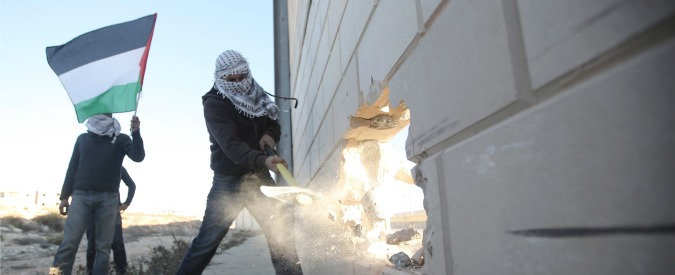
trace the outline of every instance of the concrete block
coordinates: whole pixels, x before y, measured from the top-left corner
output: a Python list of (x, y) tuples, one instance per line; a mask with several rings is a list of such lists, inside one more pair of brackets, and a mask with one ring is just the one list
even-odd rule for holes
[(420, 3), (422, 19), (425, 24), (433, 13), (438, 7), (442, 1), (443, 0), (418, 0)]
[(366, 29), (366, 25), (376, 4), (380, 0), (366, 0), (362, 1), (349, 1), (346, 13), (347, 12), (354, 16), (350, 18), (354, 23), (354, 29), (356, 37), (359, 38)]
[(356, 67), (353, 63), (346, 72), (345, 76), (342, 79), (337, 89), (331, 105), (333, 112), (333, 142), (335, 143), (341, 141), (344, 134), (349, 128), (350, 116), (354, 115), (358, 106), (358, 98), (356, 75)]
[(309, 5), (309, 1), (297, 1), (288, 5), (289, 41), (289, 58), (291, 69), (291, 91), (293, 91), (294, 82), (297, 76), (297, 68), (300, 68), (299, 64), (301, 59), (302, 45), (305, 38), (305, 25), (307, 20)]
[(339, 85), (340, 89), (344, 90), (345, 94), (342, 103), (348, 115), (354, 115), (359, 106), (361, 102), (361, 94), (358, 89), (358, 84), (357, 67), (356, 62), (352, 62), (348, 67)]
[(357, 50), (359, 57), (359, 89), (367, 93), (371, 84), (371, 79), (378, 82), (384, 80), (418, 32), (418, 25), (415, 1), (401, 0), (380, 1), (369, 23)]
[(335, 54), (339, 55), (339, 61), (340, 69), (339, 67), (340, 75), (341, 77), (344, 72), (347, 65), (342, 63), (350, 61), (348, 59), (346, 60), (342, 58), (342, 52), (343, 52), (340, 45), (342, 37), (338, 35), (335, 40), (331, 55), (333, 55), (333, 53), (338, 52)]
[(298, 117), (298, 122), (293, 124), (294, 125), (293, 130), (293, 136), (294, 142), (304, 142), (303, 139), (308, 128), (310, 128), (309, 125), (311, 116), (310, 115), (310, 108), (314, 102), (307, 102), (306, 98), (310, 96), (305, 93), (305, 99), (301, 100), (298, 105), (298, 109), (293, 109), (292, 117)]
[(307, 86), (306, 87), (299, 96), (300, 101), (298, 105), (300, 110), (299, 112), (305, 121), (307, 120), (306, 116), (308, 116), (308, 113), (313, 103), (313, 97), (317, 95), (315, 93), (313, 94), (309, 92), (309, 75), (306, 74), (306, 77), (302, 80), (305, 80)]
[(617, 0), (594, 1), (578, 0), (561, 1), (553, 0), (518, 0), (518, 6), (521, 19), (527, 58), (531, 75), (532, 86), (536, 89), (608, 51), (675, 13), (675, 1), (667, 0), (643, 0), (639, 1)]
[(323, 99), (323, 110), (325, 113), (332, 103), (335, 94), (339, 83), (342, 77), (342, 72), (340, 68), (340, 64), (339, 49), (334, 49), (331, 54), (328, 61), (324, 74), (322, 83)]
[(672, 226), (675, 222), (675, 187), (672, 183), (675, 176), (675, 129), (673, 125), (675, 92), (675, 39), (670, 39), (598, 74), (444, 152), (441, 162), (434, 160), (443, 170), (446, 191), (443, 195), (450, 208), (444, 219), (449, 220), (451, 248), (457, 274), (532, 274), (555, 273), (613, 274), (671, 274), (675, 272), (675, 239), (672, 234)]
[(415, 184), (422, 188), (424, 195), (424, 203), (427, 216), (427, 222), (423, 234), (423, 242), (425, 257), (425, 266), (426, 274), (448, 274), (448, 267), (454, 264), (447, 259), (452, 259), (452, 247), (449, 245), (451, 241), (449, 235), (448, 223), (442, 220), (446, 218), (448, 210), (447, 208), (448, 204), (445, 200), (445, 196), (441, 195), (445, 189), (442, 185), (446, 184), (439, 173), (438, 168), (439, 155), (435, 155), (425, 160), (425, 162), (415, 167), (416, 172), (412, 175), (415, 179)]
[[(329, 39), (327, 35), (322, 35), (319, 41), (319, 44), (317, 48), (316, 58), (314, 66), (312, 69), (312, 77), (316, 79), (320, 83), (322, 79), (331, 51), (329, 46)], [(326, 30), (324, 27), (324, 33)]]
[[(300, 63), (300, 67), (298, 67), (298, 78), (295, 82), (299, 85), (297, 90), (292, 90), (293, 95), (299, 98), (306, 93), (309, 84), (309, 80), (311, 76), (311, 70), (310, 70), (313, 58), (309, 56), (309, 52), (308, 47), (303, 47), (302, 52), (302, 60)], [(301, 93), (296, 95), (296, 92)]]
[(332, 50), (335, 45), (340, 45), (335, 41), (337, 34), (338, 30), (340, 27), (347, 2), (347, 0), (334, 0), (329, 2), (330, 3), (328, 8), (327, 15), (327, 33), (324, 35), (328, 35), (330, 48)]
[(314, 107), (315, 109), (314, 104), (316, 104), (316, 98), (319, 94), (318, 92), (320, 88), (320, 83), (322, 75), (323, 72), (318, 73), (320, 72), (311, 71), (311, 74), (307, 91), (307, 97), (306, 101), (310, 104), (310, 109), (311, 111)]
[(518, 95), (511, 58), (502, 2), (498, 1), (484, 1), (454, 0), (445, 6), (413, 51), (389, 82), (390, 96), (391, 102), (405, 101), (411, 112), (410, 135), (412, 139), (414, 154), (418, 155), (430, 147), (452, 136), (458, 132), (518, 100)]
[(305, 38), (305, 32), (310, 1), (297, 1), (288, 5), (289, 39), (289, 56), (292, 68), (296, 68), (300, 60), (301, 45)]
[(299, 135), (294, 134), (293, 137), (293, 141), (292, 145), (293, 147), (293, 151), (292, 149), (293, 155), (294, 169), (298, 169), (302, 163), (304, 157), (302, 155), (303, 153), (301, 149), (301, 136)]
[(327, 19), (329, 6), (331, 1), (318, 1), (317, 12), (317, 20), (319, 24), (318, 26), (319, 26), (323, 29), (322, 33), (326, 32)]
[(310, 178), (313, 178), (318, 170), (321, 164), (319, 161), (319, 149), (320, 151), (319, 145), (316, 141), (311, 145), (309, 153), (310, 157)]
[(315, 128), (314, 124), (314, 120), (310, 118), (307, 125), (305, 130), (302, 134), (301, 136), (302, 136), (301, 140), (302, 146), (305, 152), (308, 154), (314, 141), (314, 137), (313, 133)]
[(332, 141), (333, 141), (333, 116), (332, 112), (328, 112), (324, 117), (320, 128), (317, 136), (319, 140), (320, 147), (319, 157), (319, 161), (323, 162), (326, 158), (335, 145)]
[[(337, 48), (340, 50), (341, 66), (341, 71), (344, 72), (352, 58), (353, 54), (358, 38), (355, 33), (354, 28), (354, 23), (351, 19), (352, 15), (346, 12), (345, 12), (343, 20), (340, 25), (340, 28), (338, 32), (336, 41), (333, 48)], [(347, 6), (349, 7), (349, 3), (355, 2), (353, 1), (349, 1)], [(350, 10), (347, 7), (346, 10)]]
[(343, 73), (346, 69), (348, 64), (352, 58), (354, 52), (357, 44), (364, 29), (367, 21), (373, 9), (374, 5), (374, 1), (348, 1), (346, 6), (344, 15), (338, 31), (340, 52), (342, 69)]
[(321, 36), (322, 28), (316, 18), (317, 13), (316, 8), (317, 4), (313, 2), (310, 10), (307, 29), (306, 34), (306, 43), (302, 46), (308, 48), (308, 53), (307, 55), (310, 59), (310, 68), (314, 65), (316, 56), (317, 50)]
[(332, 142), (335, 144), (342, 142), (342, 137), (347, 130), (349, 126), (350, 121), (349, 116), (343, 108), (332, 106), (330, 110), (333, 114), (333, 131)]
[(291, 109), (291, 116), (293, 125), (305, 125), (300, 122), (307, 121), (302, 119), (303, 112), (306, 108), (308, 102), (305, 100), (307, 96), (307, 84), (306, 80), (307, 72), (305, 71), (299, 71), (299, 79), (296, 83), (295, 88), (291, 87), (291, 97), (294, 97), (298, 99), (297, 108)]
[(323, 103), (323, 98), (324, 94), (322, 92), (320, 88), (318, 92), (317, 90), (317, 97), (314, 104), (313, 108), (310, 114), (310, 119), (313, 120), (313, 126), (309, 136), (316, 137), (320, 126), (322, 122), (324, 114), (323, 112), (324, 108)]

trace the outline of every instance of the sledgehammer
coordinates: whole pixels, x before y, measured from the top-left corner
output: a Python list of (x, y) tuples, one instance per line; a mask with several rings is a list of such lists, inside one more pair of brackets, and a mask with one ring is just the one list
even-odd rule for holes
[[(280, 200), (286, 203), (297, 205), (309, 205), (317, 198), (321, 197), (321, 195), (309, 189), (298, 187), (297, 183), (288, 170), (283, 164), (277, 162), (276, 166), (282, 176), (289, 185), (290, 186), (261, 186), (261, 190), (266, 196)], [(276, 151), (268, 145), (265, 145), (265, 152), (272, 157), (277, 155)]]

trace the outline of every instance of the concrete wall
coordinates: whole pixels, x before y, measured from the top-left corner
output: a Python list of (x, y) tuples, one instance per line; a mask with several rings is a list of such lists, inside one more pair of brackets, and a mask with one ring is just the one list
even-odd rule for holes
[[(292, 114), (294, 173), (299, 181), (313, 186), (334, 185), (345, 135), (354, 139), (353, 118), (372, 119), (372, 111), (385, 105), (409, 108), (410, 126), (406, 149), (409, 159), (418, 163), (414, 174), (417, 184), (424, 188), (428, 221), (424, 236), (426, 263), (422, 271), (429, 274), (675, 274), (675, 107), (675, 1), (667, 0), (493, 0), (485, 1), (463, 0), (351, 0), (317, 1), (289, 1), (291, 76), (291, 94), (301, 101)], [(332, 274), (328, 267), (313, 263), (308, 274)], [(355, 269), (334, 268), (335, 274), (360, 274)], [(311, 262), (311, 254), (302, 259)], [(368, 273), (380, 273), (377, 267)]]

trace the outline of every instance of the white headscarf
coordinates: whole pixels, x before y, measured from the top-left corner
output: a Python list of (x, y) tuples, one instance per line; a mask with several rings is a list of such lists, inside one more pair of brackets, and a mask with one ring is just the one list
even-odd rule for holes
[(103, 114), (99, 114), (91, 116), (87, 119), (86, 126), (90, 132), (103, 136), (109, 136), (114, 138), (111, 143), (115, 143), (116, 138), (121, 133), (121, 128), (119, 123), (116, 119)]
[[(247, 61), (238, 51), (228, 50), (219, 55), (216, 61), (216, 66), (214, 75), (215, 79), (215, 86), (220, 94), (231, 101), (239, 112), (249, 117), (258, 117), (266, 115), (273, 120), (277, 120), (279, 111), (278, 107), (266, 94), (262, 87), (252, 78)], [(221, 78), (226, 75), (240, 75), (242, 74), (248, 75), (245, 79), (239, 82), (231, 82)]]

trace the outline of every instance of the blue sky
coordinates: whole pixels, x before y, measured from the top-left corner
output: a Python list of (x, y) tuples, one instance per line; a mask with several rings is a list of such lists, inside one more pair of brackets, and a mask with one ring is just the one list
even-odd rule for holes
[[(0, 191), (38, 191), (52, 192), (56, 203), (76, 137), (86, 131), (86, 126), (77, 122), (73, 106), (60, 82), (46, 62), (45, 47), (63, 44), (81, 34), (106, 26), (133, 20), (156, 12), (158, 16), (137, 114), (141, 120), (141, 131), (146, 147), (147, 157), (141, 164), (125, 159), (124, 165), (138, 186), (136, 195), (129, 211), (158, 212), (172, 210), (201, 215), (211, 182), (212, 172), (209, 167), (209, 141), (202, 113), (201, 97), (212, 85), (215, 58), (226, 49), (238, 50), (249, 60), (254, 78), (270, 93), (274, 93), (274, 54), (272, 1), (0, 1), (0, 153)], [(132, 113), (115, 114), (122, 125), (123, 133), (129, 133), (129, 123)], [(122, 198), (127, 193), (123, 187)]]

